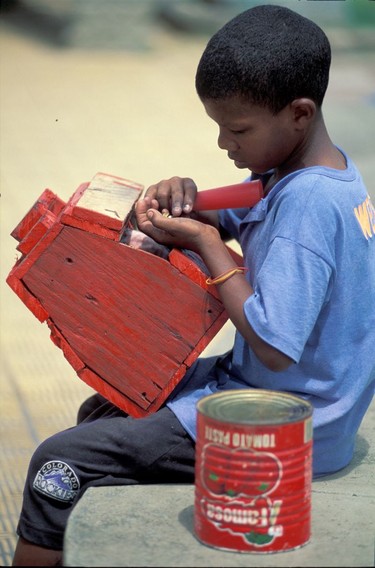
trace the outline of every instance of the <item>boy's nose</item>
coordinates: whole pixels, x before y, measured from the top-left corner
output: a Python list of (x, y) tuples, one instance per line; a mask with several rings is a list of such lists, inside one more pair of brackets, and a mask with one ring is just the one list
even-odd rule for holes
[(229, 151), (233, 151), (238, 150), (239, 146), (236, 141), (231, 138), (223, 133), (224, 132), (220, 131), (218, 137), (217, 143), (220, 149), (226, 150)]

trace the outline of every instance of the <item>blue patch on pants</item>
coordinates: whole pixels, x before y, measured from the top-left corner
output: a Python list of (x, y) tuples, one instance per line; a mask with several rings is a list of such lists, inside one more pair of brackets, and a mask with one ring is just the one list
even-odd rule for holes
[(71, 467), (64, 462), (56, 460), (47, 462), (43, 466), (38, 472), (33, 483), (33, 487), (35, 490), (56, 500), (66, 502), (72, 502), (75, 498), (78, 492), (80, 485), (77, 475)]

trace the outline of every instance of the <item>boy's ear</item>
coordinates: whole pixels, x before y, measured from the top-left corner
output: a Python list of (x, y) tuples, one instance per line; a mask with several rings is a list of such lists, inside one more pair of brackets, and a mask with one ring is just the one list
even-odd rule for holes
[(317, 110), (316, 105), (312, 99), (306, 98), (300, 98), (293, 100), (290, 104), (293, 119), (298, 130), (299, 129), (305, 129), (308, 123), (315, 117)]

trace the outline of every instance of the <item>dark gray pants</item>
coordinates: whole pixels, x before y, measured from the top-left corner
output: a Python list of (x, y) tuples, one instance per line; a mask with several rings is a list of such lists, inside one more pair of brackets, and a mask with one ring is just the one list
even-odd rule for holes
[(34, 544), (52, 549), (62, 550), (64, 533), (69, 515), (75, 504), (89, 487), (99, 486), (162, 483), (194, 483), (195, 443), (183, 428), (171, 410), (165, 407), (145, 418), (133, 419), (97, 394), (83, 404), (78, 414), (78, 425), (48, 438), (38, 447), (31, 460), (25, 486), (23, 505), (17, 530), (18, 534)]

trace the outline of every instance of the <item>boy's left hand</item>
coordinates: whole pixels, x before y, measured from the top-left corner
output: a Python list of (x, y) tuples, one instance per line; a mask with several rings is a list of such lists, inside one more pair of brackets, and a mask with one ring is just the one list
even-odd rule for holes
[(207, 230), (217, 230), (212, 227), (187, 216), (175, 217), (167, 217), (155, 208), (155, 201), (146, 195), (145, 198), (138, 201), (135, 208), (138, 228), (156, 241), (167, 246), (173, 247), (190, 249), (198, 253), (200, 252), (202, 241)]

